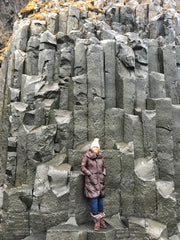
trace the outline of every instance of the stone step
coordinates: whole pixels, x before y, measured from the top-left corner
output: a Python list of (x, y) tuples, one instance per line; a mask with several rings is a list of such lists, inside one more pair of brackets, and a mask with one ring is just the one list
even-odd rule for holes
[(93, 228), (93, 223), (89, 223), (87, 224), (78, 226), (66, 225), (59, 225), (48, 230), (46, 238), (46, 240), (66, 240), (64, 239), (73, 240), (107, 240), (112, 239), (110, 240), (115, 240), (116, 233), (115, 229), (108, 225), (107, 229), (102, 229), (98, 231), (94, 231)]

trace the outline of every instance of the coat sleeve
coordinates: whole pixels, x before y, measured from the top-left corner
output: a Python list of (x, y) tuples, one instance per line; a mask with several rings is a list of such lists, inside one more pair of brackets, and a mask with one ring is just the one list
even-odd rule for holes
[(85, 154), (82, 159), (81, 164), (81, 171), (86, 175), (90, 176), (91, 174), (91, 173), (87, 168), (87, 158), (86, 154)]
[(104, 162), (104, 158), (103, 161), (103, 170), (102, 168), (103, 172), (103, 175), (106, 175), (106, 170)]

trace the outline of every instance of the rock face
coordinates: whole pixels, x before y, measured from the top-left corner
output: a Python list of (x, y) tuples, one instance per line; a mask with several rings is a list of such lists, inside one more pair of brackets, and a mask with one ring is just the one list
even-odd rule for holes
[[(19, 15), (20, 19), (15, 22), (10, 44), (5, 54), (0, 74), (0, 240), (53, 240), (57, 239), (98, 240), (104, 239), (111, 240), (180, 239), (180, 40), (180, 22), (179, 3), (173, 0), (159, 1), (138, 0), (124, 1), (94, 1), (90, 3), (85, 1), (71, 2), (32, 0)], [(106, 196), (104, 200), (108, 229), (97, 232), (92, 231), (89, 204), (83, 193), (84, 176), (80, 171), (81, 158), (95, 137), (99, 138), (107, 170), (106, 183)], [(4, 1), (1, 7), (12, 3)]]
[(19, 18), (18, 15), (19, 11), (24, 7), (25, 7), (29, 0), (17, 0), (13, 1), (7, 0), (1, 0), (0, 3), (0, 13), (1, 11), (0, 18), (0, 49), (2, 49), (4, 47), (7, 40), (11, 35), (12, 33), (14, 21)]

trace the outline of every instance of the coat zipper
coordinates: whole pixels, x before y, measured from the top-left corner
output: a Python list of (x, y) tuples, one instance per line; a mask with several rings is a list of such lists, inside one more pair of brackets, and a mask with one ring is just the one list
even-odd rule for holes
[(99, 170), (97, 162), (97, 158), (96, 160), (96, 166), (98, 171), (97, 176), (98, 174), (98, 184), (100, 191), (100, 195), (101, 193), (101, 189), (99, 175)]

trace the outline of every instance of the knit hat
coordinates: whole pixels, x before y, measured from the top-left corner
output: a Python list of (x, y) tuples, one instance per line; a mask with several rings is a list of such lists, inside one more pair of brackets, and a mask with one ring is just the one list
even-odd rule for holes
[(96, 146), (100, 149), (99, 140), (98, 138), (95, 138), (92, 143), (91, 146), (92, 149), (95, 145)]

